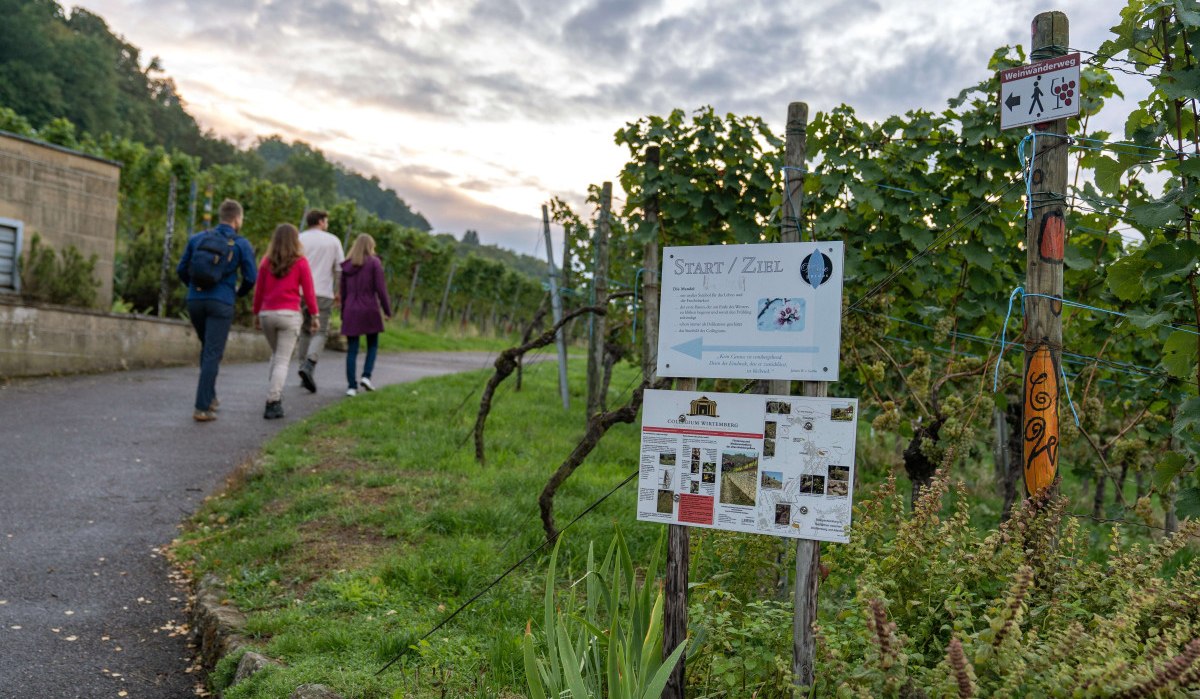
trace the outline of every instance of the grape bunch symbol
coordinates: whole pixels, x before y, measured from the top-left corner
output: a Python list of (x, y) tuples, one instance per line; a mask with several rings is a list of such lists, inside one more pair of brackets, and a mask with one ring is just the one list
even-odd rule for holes
[(1068, 81), (1062, 78), (1055, 78), (1052, 84), (1051, 90), (1058, 101), (1056, 108), (1063, 105), (1070, 106), (1074, 98), (1076, 83), (1074, 80)]

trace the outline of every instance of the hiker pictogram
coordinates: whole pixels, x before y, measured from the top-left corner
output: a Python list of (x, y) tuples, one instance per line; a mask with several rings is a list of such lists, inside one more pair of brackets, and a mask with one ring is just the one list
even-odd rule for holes
[(1041, 116), (1041, 114), (1044, 110), (1041, 100), (1041, 96), (1045, 93), (1040, 89), (1040, 77), (1034, 80), (1033, 91), (1031, 97), (1031, 104), (1029, 113), (1033, 114), (1035, 107), (1038, 111), (1036, 116)]

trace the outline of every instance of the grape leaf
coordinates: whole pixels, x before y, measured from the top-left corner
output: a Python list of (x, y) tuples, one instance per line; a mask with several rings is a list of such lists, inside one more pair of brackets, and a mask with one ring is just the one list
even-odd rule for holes
[(1145, 272), (1152, 266), (1142, 255), (1131, 255), (1115, 262), (1109, 266), (1107, 274), (1107, 284), (1110, 290), (1121, 300), (1130, 301), (1140, 298), (1145, 291), (1142, 280)]
[(1180, 378), (1190, 378), (1194, 376), (1194, 371), (1198, 356), (1197, 343), (1198, 337), (1193, 333), (1177, 330), (1170, 335), (1164, 345), (1161, 363), (1171, 375)]
[(1159, 201), (1149, 203), (1129, 208), (1128, 214), (1138, 224), (1147, 228), (1162, 228), (1182, 215), (1182, 209), (1175, 203)]
[(1179, 491), (1176, 498), (1175, 507), (1177, 516), (1182, 518), (1193, 517), (1191, 518), (1200, 517), (1200, 488), (1196, 487), (1189, 487)]
[(1182, 454), (1178, 452), (1170, 452), (1163, 457), (1155, 466), (1154, 484), (1156, 489), (1161, 492), (1165, 490), (1182, 470), (1187, 463), (1186, 457)]

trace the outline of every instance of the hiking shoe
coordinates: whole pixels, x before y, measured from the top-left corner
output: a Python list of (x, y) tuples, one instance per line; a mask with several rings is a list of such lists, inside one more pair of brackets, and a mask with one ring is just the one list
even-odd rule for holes
[(373, 391), (376, 390), (369, 377), (363, 376), (360, 381), (360, 387), (366, 391)]
[(346, 390), (345, 395), (348, 397), (352, 397), (357, 395), (357, 391), (355, 387), (351, 387)]
[(214, 397), (209, 407), (209, 412), (217, 412), (219, 408), (220, 403), (218, 399)]
[(279, 419), (284, 417), (284, 414), (281, 401), (268, 401), (266, 404), (263, 417), (266, 419)]
[(300, 377), (303, 387), (311, 393), (316, 393), (317, 387), (312, 373), (316, 364), (306, 359), (301, 365), (298, 373)]
[(207, 422), (216, 420), (217, 416), (213, 410), (196, 410), (193, 415), (194, 422)]

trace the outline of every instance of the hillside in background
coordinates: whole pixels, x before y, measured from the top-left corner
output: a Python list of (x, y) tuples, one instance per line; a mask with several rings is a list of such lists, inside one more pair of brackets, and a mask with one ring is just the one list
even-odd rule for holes
[(287, 144), (277, 137), (262, 139), (248, 151), (199, 127), (156, 57), (145, 62), (139, 49), (111, 32), (102, 17), (77, 6), (68, 15), (55, 0), (0, 0), (0, 105), (8, 106), (38, 130), (58, 118), (65, 118), (82, 134), (115, 136), (196, 156), (202, 165), (238, 165), (254, 176), (303, 188), (313, 204), (328, 207), (340, 199), (355, 199), (359, 209), (400, 225), (430, 231), (430, 223), (375, 177), (370, 178), (327, 160), (322, 152), (303, 143)]

